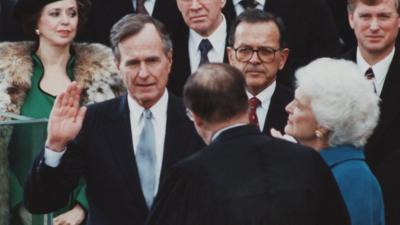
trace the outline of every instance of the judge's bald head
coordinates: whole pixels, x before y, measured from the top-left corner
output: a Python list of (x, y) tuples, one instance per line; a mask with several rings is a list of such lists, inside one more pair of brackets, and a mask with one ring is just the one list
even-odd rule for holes
[(202, 66), (193, 74), (189, 78), (184, 88), (184, 100), (186, 107), (202, 119), (210, 123), (224, 122), (236, 117), (247, 113), (248, 107), (248, 98), (245, 89), (245, 82), (244, 77), (239, 70), (227, 64), (215, 63), (210, 63)]

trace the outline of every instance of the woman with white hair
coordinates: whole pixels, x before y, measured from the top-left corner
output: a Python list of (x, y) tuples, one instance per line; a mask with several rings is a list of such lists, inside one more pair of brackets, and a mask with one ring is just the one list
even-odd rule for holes
[[(289, 114), (288, 120), (285, 130), (286, 134), (292, 136), (300, 143), (311, 147), (320, 153), (335, 177), (344, 199), (351, 218), (352, 225), (384, 225), (384, 210), (381, 190), (379, 184), (366, 163), (363, 151), (363, 146), (377, 124), (379, 113), (379, 98), (375, 93), (372, 85), (362, 74), (356, 65), (350, 61), (326, 58), (322, 58), (314, 61), (296, 72), (297, 86), (295, 93), (295, 99), (287, 105), (286, 109)], [(277, 137), (283, 137), (276, 131), (272, 131), (273, 135)]]

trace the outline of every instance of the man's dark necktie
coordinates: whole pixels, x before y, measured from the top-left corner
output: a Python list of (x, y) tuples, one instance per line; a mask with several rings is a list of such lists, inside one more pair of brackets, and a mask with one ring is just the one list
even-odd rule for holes
[(372, 82), (374, 88), (374, 92), (377, 93), (376, 87), (374, 82), (375, 76), (373, 71), (371, 67), (365, 72), (365, 77)]
[(139, 14), (143, 14), (148, 15), (148, 13), (144, 5), (144, 2), (147, 0), (136, 0), (136, 13)]
[(209, 63), (208, 54), (208, 53), (213, 47), (209, 40), (207, 39), (202, 39), (202, 41), (200, 43), (198, 48), (199, 48), (201, 56), (199, 66), (200, 66), (205, 63)]
[(155, 169), (156, 160), (155, 145), (155, 137), (154, 128), (152, 122), (152, 114), (149, 109), (145, 109), (142, 114), (142, 119), (144, 123), (144, 127), (140, 134), (138, 143), (137, 148), (136, 157), (136, 161), (139, 174), (140, 182), (143, 194), (147, 205), (149, 210), (153, 202), (155, 189), (155, 178), (156, 174)]
[(242, 5), (242, 6), (245, 10), (248, 9), (252, 9), (256, 7), (257, 5), (257, 4), (256, 0), (243, 0), (238, 3)]
[(253, 97), (249, 99), (249, 105), (250, 109), (249, 116), (249, 120), (250, 124), (256, 125), (258, 128), (259, 126), (258, 118), (256, 112), (257, 107), (261, 105), (261, 101), (256, 97)]

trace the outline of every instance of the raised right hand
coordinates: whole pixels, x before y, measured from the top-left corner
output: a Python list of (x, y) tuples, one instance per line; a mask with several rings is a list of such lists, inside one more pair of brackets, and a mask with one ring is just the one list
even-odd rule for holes
[(46, 142), (46, 146), (52, 150), (57, 151), (63, 151), (67, 143), (75, 138), (79, 132), (82, 126), (83, 121), (86, 111), (86, 107), (80, 107), (79, 105), (81, 89), (80, 89), (75, 81), (68, 85), (66, 90), (57, 96), (50, 115), (48, 126), (48, 136)]

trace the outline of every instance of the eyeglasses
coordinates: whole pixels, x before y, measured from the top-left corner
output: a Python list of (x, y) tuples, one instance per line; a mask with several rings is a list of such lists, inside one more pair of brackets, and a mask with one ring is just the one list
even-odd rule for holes
[(282, 50), (280, 49), (275, 49), (271, 47), (261, 47), (257, 49), (255, 49), (248, 47), (239, 47), (237, 48), (233, 48), (235, 52), (235, 55), (238, 61), (243, 62), (248, 62), (253, 56), (254, 52), (256, 52), (258, 57), (262, 62), (269, 63), (273, 61), (274, 61), (276, 52)]
[(192, 111), (188, 108), (186, 108), (186, 114), (188, 118), (192, 121), (194, 121), (193, 116), (193, 115)]

